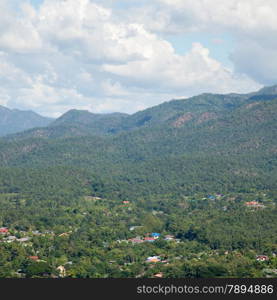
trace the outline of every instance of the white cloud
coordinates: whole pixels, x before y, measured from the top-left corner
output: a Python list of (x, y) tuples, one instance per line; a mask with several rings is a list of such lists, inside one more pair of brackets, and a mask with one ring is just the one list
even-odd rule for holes
[[(261, 0), (194, 0), (156, 0), (158, 3), (166, 5), (159, 8), (166, 13), (164, 13), (173, 26), (181, 31), (189, 29), (196, 29), (211, 28), (211, 26), (218, 26), (231, 29), (235, 29), (249, 31), (256, 30), (260, 31), (267, 30), (277, 30), (277, 24), (276, 13), (277, 9), (277, 2), (273, 0), (269, 0), (265, 1)], [(186, 22), (189, 18), (190, 23)]]
[(245, 43), (241, 43), (236, 49), (236, 51), (232, 54), (231, 58), (234, 63), (236, 68), (238, 72), (243, 72), (247, 74), (251, 74), (252, 78), (258, 81), (261, 81), (268, 84), (276, 84), (277, 80), (277, 58), (276, 47), (268, 47), (264, 44), (256, 41), (250, 40), (245, 40)]
[(0, 88), (0, 105), (6, 106), (6, 104), (7, 106), (10, 99), (9, 95), (8, 95), (6, 90), (2, 88)]
[(42, 41), (33, 21), (36, 17), (36, 13), (34, 9), (30, 4), (26, 3), (21, 3), (20, 8), (21, 8), (20, 13), (12, 10), (11, 3), (7, 4), (7, 1), (4, 0), (0, 8), (1, 8), (0, 16), (1, 20), (0, 25), (0, 47), (8, 51), (13, 51), (19, 53), (24, 53), (28, 52), (37, 51), (41, 49), (42, 45)]
[(131, 95), (126, 89), (122, 87), (122, 85), (118, 82), (113, 82), (110, 80), (104, 80), (101, 85), (103, 92), (106, 96), (114, 97), (129, 96)]
[(190, 94), (197, 92), (212, 91), (223, 92), (223, 93), (231, 91), (238, 92), (260, 87), (254, 81), (242, 75), (234, 75), (231, 71), (226, 69), (217, 61), (209, 56), (209, 50), (198, 43), (195, 43), (190, 51), (183, 56), (175, 54), (170, 46), (162, 43), (158, 48), (159, 51), (155, 52), (147, 59), (140, 61), (135, 61), (122, 65), (103, 65), (104, 70), (126, 77), (133, 85), (141, 83), (146, 86), (149, 83), (149, 89), (159, 89), (166, 92), (173, 90), (181, 92), (186, 91)]
[[(261, 57), (256, 67), (250, 67), (245, 44), (239, 44), (232, 56), (236, 71), (228, 69), (213, 57), (213, 53), (199, 42), (192, 45), (191, 49), (183, 55), (177, 54), (174, 48), (163, 36), (163, 32), (186, 32), (206, 30), (228, 31), (236, 35), (238, 40), (245, 39), (252, 41), (263, 38), (269, 46), (271, 34), (277, 27), (275, 16), (276, 4), (270, 0), (265, 4), (258, 0), (212, 0), (185, 1), (173, 0), (155, 0), (148, 5), (144, 2), (143, 6), (125, 9), (126, 17), (122, 18), (121, 11), (113, 9), (113, 5), (104, 7), (100, 1), (78, 0), (45, 0), (37, 10), (26, 1), (11, 1), (3, 0), (0, 4), (0, 102), (13, 107), (32, 108), (39, 112), (54, 116), (72, 107), (92, 110), (96, 112), (121, 111), (132, 112), (183, 95), (189, 96), (203, 92), (246, 92), (260, 88), (259, 79), (270, 80), (274, 74), (274, 64), (267, 75), (263, 56), (264, 52), (258, 41), (252, 49), (252, 57)], [(274, 50), (277, 44), (273, 41), (266, 54), (277, 61)], [(10, 4), (17, 2), (16, 8)], [(259, 74), (257, 68), (261, 69)]]
[(235, 48), (231, 55), (232, 62), (234, 63), (235, 70), (263, 84), (269, 84), (276, 83), (276, 71), (275, 63), (277, 60), (277, 42), (276, 38), (277, 34), (277, 2), (274, 0), (188, 0), (155, 0), (156, 5), (148, 8), (152, 15), (148, 15), (142, 14), (141, 20), (151, 29), (161, 32), (173, 33), (204, 32), (218, 34), (218, 33), (231, 35), (235, 41)]

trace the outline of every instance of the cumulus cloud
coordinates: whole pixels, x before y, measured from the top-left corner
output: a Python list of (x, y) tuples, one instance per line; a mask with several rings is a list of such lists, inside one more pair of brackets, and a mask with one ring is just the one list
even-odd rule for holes
[[(256, 0), (200, 1), (159, 0), (139, 2), (132, 1), (118, 9), (114, 1), (72, 0), (44, 0), (38, 8), (34, 8), (28, 1), (11, 1), (3, 0), (0, 5), (0, 103), (13, 107), (33, 109), (46, 115), (56, 116), (73, 107), (98, 112), (108, 112), (115, 111), (132, 112), (184, 95), (189, 96), (203, 92), (247, 92), (260, 87), (262, 80), (271, 80), (274, 74), (274, 66), (266, 73), (263, 61), (264, 50), (257, 41), (252, 50), (252, 57), (260, 57), (260, 73), (256, 72), (254, 67), (250, 68), (247, 58), (245, 44), (238, 44), (232, 56), (234, 70), (228, 69), (214, 57), (210, 50), (199, 42), (192, 43), (190, 50), (182, 55), (177, 53), (172, 44), (166, 40), (164, 33), (171, 34), (207, 30), (211, 28), (230, 31), (239, 39), (246, 38), (251, 41), (255, 40), (254, 31), (262, 38), (264, 32), (275, 32), (277, 26), (274, 17), (275, 2), (269, 0), (266, 4), (262, 5), (262, 1)], [(272, 41), (267, 54), (274, 58), (275, 54), (273, 50), (276, 46)], [(128, 17), (122, 17), (122, 12), (128, 13)]]
[(235, 42), (234, 50), (230, 54), (230, 58), (233, 62), (235, 71), (248, 76), (261, 84), (271, 84), (277, 82), (275, 61), (277, 61), (277, 41), (275, 37), (277, 36), (277, 2), (273, 0), (200, 0), (155, 0), (156, 5), (149, 5), (148, 10), (152, 14), (142, 14), (137, 17), (147, 25), (149, 29), (159, 32), (175, 34), (185, 34), (189, 32), (219, 33), (231, 35)]
[(15, 11), (14, 6), (7, 1), (3, 0), (1, 7), (0, 18), (1, 16), (0, 27), (0, 48), (9, 51), (13, 51), (19, 53), (24, 53), (41, 49), (42, 45), (42, 41), (40, 36), (35, 26), (34, 20), (36, 16), (36, 12), (33, 7), (29, 4), (24, 2), (20, 4), (20, 11)]
[(268, 85), (272, 85), (277, 83), (277, 58), (276, 47), (269, 47), (265, 44), (261, 42), (249, 39), (245, 39), (245, 43), (239, 44), (234, 52), (231, 56), (231, 58), (234, 63), (237, 72), (243, 72), (247, 74), (251, 74), (251, 77), (258, 82), (262, 82)]
[[(210, 28), (218, 25), (222, 28), (236, 29), (240, 31), (251, 31), (256, 30), (260, 31), (269, 30), (276, 30), (277, 26), (276, 13), (277, 5), (276, 1), (272, 0), (262, 1), (264, 0), (196, 0), (198, 1), (190, 0), (156, 0), (160, 5), (159, 9), (162, 10), (169, 21), (167, 27), (171, 24), (175, 28), (179, 28), (180, 31), (193, 29), (196, 30), (206, 28)], [(159, 11), (158, 14), (162, 14)]]
[(248, 90), (255, 86), (255, 82), (246, 76), (240, 75), (235, 76), (231, 71), (226, 69), (217, 61), (209, 56), (209, 50), (198, 43), (194, 43), (190, 51), (183, 56), (174, 53), (170, 45), (165, 45), (165, 48), (159, 47), (159, 52), (153, 52), (153, 55), (143, 61), (137, 61), (129, 62), (123, 65), (103, 65), (104, 70), (128, 78), (130, 84), (136, 85), (142, 83), (150, 89), (160, 89), (160, 91), (169, 92), (171, 89), (179, 92), (186, 91), (190, 94), (198, 92), (210, 91), (227, 92), (231, 90), (236, 91)]

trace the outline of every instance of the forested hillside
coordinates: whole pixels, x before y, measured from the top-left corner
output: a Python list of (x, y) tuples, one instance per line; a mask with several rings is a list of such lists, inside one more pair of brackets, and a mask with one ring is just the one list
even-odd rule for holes
[[(1, 277), (151, 277), (161, 273), (163, 277), (276, 277), (277, 232), (276, 215), (277, 189), (277, 92), (275, 86), (254, 93), (243, 95), (236, 94), (222, 95), (204, 94), (188, 99), (171, 101), (131, 115), (119, 114), (96, 115), (86, 111), (70, 111), (44, 128), (36, 128), (0, 139), (0, 227), (5, 228), (0, 239), (0, 262), (4, 267), (0, 272)], [(61, 265), (65, 272), (61, 274), (56, 270)], [(155, 262), (146, 261), (150, 256)]]
[(44, 129), (36, 129), (2, 139), (0, 146), (1, 166), (34, 167), (39, 168), (59, 165), (81, 167), (95, 174), (106, 183), (107, 191), (118, 190), (126, 196), (134, 197), (147, 194), (162, 194), (168, 192), (179, 194), (201, 190), (206, 192), (221, 189), (225, 191), (240, 191), (259, 186), (261, 188), (275, 188), (276, 168), (277, 96), (269, 94), (262, 95), (258, 93), (248, 95), (217, 95), (205, 94), (189, 99), (172, 101), (130, 116), (117, 114), (99, 116), (83, 111), (72, 111), (66, 114)]

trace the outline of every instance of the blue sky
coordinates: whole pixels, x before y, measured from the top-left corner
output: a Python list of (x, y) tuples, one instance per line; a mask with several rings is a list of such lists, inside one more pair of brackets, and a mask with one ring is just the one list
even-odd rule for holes
[(86, 109), (96, 113), (104, 113), (118, 111), (132, 113), (174, 98), (186, 98), (203, 92), (222, 93), (237, 92), (244, 93), (256, 90), (263, 86), (277, 83), (277, 2), (272, 0), (265, 1), (259, 0), (130, 0), (78, 0), (2, 0), (0, 6), (0, 105), (5, 105), (12, 108), (31, 109), (44, 115), (56, 117), (71, 108)]
[[(231, 69), (232, 65), (229, 56), (232, 51), (234, 47), (234, 42), (232, 38), (228, 33), (220, 34), (219, 37), (216, 33), (204, 32), (206, 33), (198, 32), (193, 32), (193, 33), (166, 35), (163, 37), (170, 42), (175, 49), (177, 53), (182, 55), (186, 52), (191, 48), (192, 43), (196, 42), (200, 42), (206, 47), (210, 49), (214, 57), (218, 59)], [(125, 14), (127, 10), (131, 8), (138, 7), (143, 8), (146, 4), (150, 2), (149, 0), (129, 1), (131, 0), (119, 1), (107, 1), (99, 0), (94, 2), (110, 6), (114, 9), (121, 9)], [(32, 5), (37, 8), (42, 4), (44, 0), (29, 0)]]
[(230, 54), (234, 50), (235, 44), (233, 39), (231, 35), (225, 34), (219, 35), (207, 32), (209, 33), (190, 33), (182, 34), (166, 35), (165, 39), (170, 42), (175, 49), (178, 54), (182, 55), (190, 50), (192, 43), (200, 42), (204, 47), (209, 49), (212, 57), (218, 60), (224, 64), (227, 68), (232, 68), (232, 63), (230, 59)]
[(39, 7), (42, 2), (43, 4), (43, 0), (29, 0), (31, 4), (35, 7)]

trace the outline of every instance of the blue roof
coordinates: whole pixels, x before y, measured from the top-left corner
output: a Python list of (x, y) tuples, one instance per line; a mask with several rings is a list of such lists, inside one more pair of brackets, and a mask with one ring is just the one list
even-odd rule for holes
[(153, 237), (160, 236), (160, 233), (151, 233), (152, 238)]

